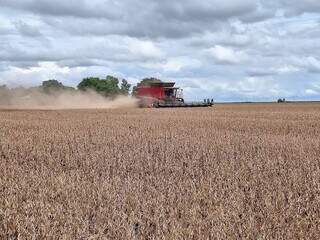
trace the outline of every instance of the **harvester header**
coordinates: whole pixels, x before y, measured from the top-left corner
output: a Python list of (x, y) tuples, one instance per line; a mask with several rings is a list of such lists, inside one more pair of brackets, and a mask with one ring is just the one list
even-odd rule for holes
[(183, 91), (180, 87), (175, 87), (175, 82), (167, 82), (156, 81), (152, 82), (148, 82), (147, 84), (138, 84), (133, 95), (139, 99), (139, 106), (142, 107), (166, 108), (181, 107), (209, 107), (213, 106), (213, 100), (206, 100), (203, 102), (195, 102), (185, 103), (183, 95)]

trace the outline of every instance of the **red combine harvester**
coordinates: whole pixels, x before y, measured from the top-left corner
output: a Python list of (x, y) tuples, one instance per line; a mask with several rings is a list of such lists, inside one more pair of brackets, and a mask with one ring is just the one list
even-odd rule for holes
[(161, 108), (187, 107), (209, 107), (213, 106), (213, 100), (206, 100), (203, 102), (197, 102), (185, 103), (183, 96), (183, 90), (179, 88), (175, 87), (175, 82), (152, 82), (145, 85), (138, 85), (135, 91), (134, 96), (138, 98), (140, 107)]

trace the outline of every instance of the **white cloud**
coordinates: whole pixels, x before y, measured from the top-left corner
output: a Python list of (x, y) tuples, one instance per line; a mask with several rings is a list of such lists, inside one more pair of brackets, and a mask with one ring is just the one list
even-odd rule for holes
[(32, 37), (36, 37), (41, 36), (41, 33), (38, 27), (36, 26), (30, 25), (20, 20), (20, 21), (15, 22), (15, 25), (17, 29), (21, 34), (22, 35)]
[(301, 70), (301, 69), (295, 66), (289, 65), (285, 65), (281, 67), (277, 69), (276, 68), (276, 72), (278, 72), (280, 74), (284, 74), (297, 72)]
[(233, 64), (242, 63), (249, 60), (248, 56), (242, 51), (237, 51), (231, 48), (227, 48), (219, 45), (217, 45), (214, 47), (209, 49), (208, 52), (214, 59), (217, 64)]
[(134, 39), (130, 39), (130, 41), (128, 41), (128, 50), (132, 55), (136, 56), (150, 60), (155, 59), (160, 59), (164, 57), (164, 53), (162, 52), (160, 48), (156, 47), (154, 43), (150, 41), (146, 41)]
[(306, 89), (305, 92), (305, 94), (309, 96), (313, 96), (320, 95), (320, 92), (313, 89)]
[(135, 83), (143, 77), (153, 76), (169, 80), (178, 81), (179, 85), (187, 87), (188, 99), (215, 96), (219, 99), (256, 99), (287, 96), (307, 97), (314, 96), (314, 92), (319, 92), (316, 84), (320, 77), (320, 30), (319, 1), (307, 0), (303, 1), (293, 0), (266, 1), (258, 0), (204, 0), (200, 2), (193, 0), (162, 1), (152, 0), (125, 0), (121, 1), (105, 0), (51, 1), (47, 0), (0, 0), (0, 85), (4, 83), (26, 85), (37, 84), (48, 78), (56, 78), (61, 81), (75, 85), (85, 76), (102, 76), (112, 74), (131, 79)]
[(313, 56), (307, 56), (309, 57), (304, 57), (300, 58), (294, 57), (292, 60), (293, 64), (294, 64), (298, 67), (305, 69), (310, 72), (315, 73), (320, 73), (320, 60)]
[(201, 62), (199, 60), (190, 58), (191, 57), (179, 57), (175, 58), (171, 58), (162, 65), (163, 70), (166, 72), (178, 72), (182, 71), (186, 68), (198, 68), (201, 66)]

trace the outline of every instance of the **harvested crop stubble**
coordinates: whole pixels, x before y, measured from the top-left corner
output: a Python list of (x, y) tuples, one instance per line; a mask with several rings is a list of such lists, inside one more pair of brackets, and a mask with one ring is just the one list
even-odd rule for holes
[(320, 239), (320, 104), (307, 104), (261, 105), (219, 105), (212, 109), (128, 109), (124, 110), (24, 111), (0, 110), (0, 238), (41, 239), (47, 238), (58, 239), (238, 239), (289, 239), (306, 238)]

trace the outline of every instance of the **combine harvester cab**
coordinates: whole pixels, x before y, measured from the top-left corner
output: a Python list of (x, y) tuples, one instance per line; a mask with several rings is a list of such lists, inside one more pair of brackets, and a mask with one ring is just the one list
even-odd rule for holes
[(134, 96), (138, 98), (140, 107), (158, 108), (162, 108), (195, 107), (210, 107), (214, 105), (213, 100), (206, 100), (203, 102), (195, 102), (185, 103), (183, 96), (183, 90), (179, 88), (175, 87), (175, 82), (155, 82), (153, 83), (148, 83), (148, 85), (141, 85), (136, 88)]

